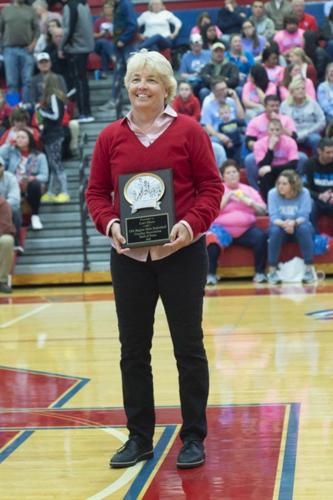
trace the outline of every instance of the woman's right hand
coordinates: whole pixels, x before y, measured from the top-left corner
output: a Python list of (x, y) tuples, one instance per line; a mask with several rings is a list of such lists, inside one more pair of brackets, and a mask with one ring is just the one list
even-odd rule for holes
[(110, 235), (113, 241), (114, 246), (118, 254), (128, 253), (129, 249), (130, 248), (122, 248), (122, 244), (123, 246), (126, 242), (126, 239), (122, 236), (119, 222), (115, 222), (111, 225), (110, 234)]

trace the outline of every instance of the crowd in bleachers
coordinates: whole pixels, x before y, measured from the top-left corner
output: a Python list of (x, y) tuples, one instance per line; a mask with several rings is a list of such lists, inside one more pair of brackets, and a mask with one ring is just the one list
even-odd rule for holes
[[(31, 5), (21, 0), (15, 0), (1, 11), (0, 32), (2, 37), (4, 78), (3, 95), (0, 99), (0, 158), (8, 173), (12, 175), (31, 210), (32, 228), (36, 230), (43, 228), (38, 213), (40, 202), (69, 202), (66, 175), (61, 161), (64, 155), (75, 154), (80, 123), (92, 122), (87, 72), (89, 55), (94, 52), (102, 58), (98, 78), (106, 79), (112, 71), (110, 98), (100, 109), (104, 111), (113, 108), (120, 92), (128, 58), (132, 52), (141, 49), (161, 51), (174, 65), (179, 81), (178, 94), (173, 104), (177, 111), (191, 116), (202, 124), (210, 136), (218, 168), (231, 158), (243, 170), (242, 177), (261, 196), (263, 205), (270, 199), (269, 194), (284, 171), (295, 170), (309, 188), (313, 200), (313, 209), (309, 216), (318, 231), (317, 222), (321, 213), (333, 215), (333, 101), (333, 2), (325, 2), (325, 22), (319, 27), (315, 18), (304, 11), (304, 0), (253, 0), (250, 11), (238, 5), (236, 0), (226, 0), (214, 20), (207, 11), (199, 14), (196, 25), (191, 28), (188, 40), (188, 50), (182, 50), (180, 58), (176, 40), (182, 27), (181, 20), (159, 0), (149, 0), (147, 10), (137, 16), (132, 0), (107, 0), (94, 23), (86, 0), (63, 1), (63, 9), (54, 12), (44, 0), (35, 0)], [(243, 203), (249, 198), (238, 195), (242, 187), (238, 187), (236, 195), (231, 193), (226, 203)], [(13, 202), (14, 221), (18, 234), (22, 218)], [(0, 196), (7, 196), (0, 170)], [(260, 266), (255, 278), (261, 282), (265, 277)], [(16, 235), (15, 247), (23, 253), (22, 243)], [(298, 232), (294, 229), (287, 234), (294, 236)]]

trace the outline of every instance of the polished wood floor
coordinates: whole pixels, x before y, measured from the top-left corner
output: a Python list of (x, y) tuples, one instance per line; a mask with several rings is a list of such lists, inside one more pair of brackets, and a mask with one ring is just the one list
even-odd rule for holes
[(290, 500), (330, 500), (333, 495), (333, 279), (328, 279), (316, 286), (286, 285), (276, 287), (256, 286), (249, 282), (226, 282), (207, 290), (205, 301), (205, 342), (209, 358), (211, 386), (208, 411), (209, 435), (206, 443), (207, 459), (205, 466), (189, 471), (176, 471), (175, 458), (180, 446), (178, 435), (180, 421), (177, 378), (167, 326), (162, 307), (158, 305), (153, 351), (153, 364), (157, 418), (154, 460), (127, 470), (109, 470), (108, 458), (127, 439), (122, 405), (116, 318), (112, 287), (106, 286), (16, 289), (11, 297), (0, 295), (0, 499), (133, 499)]

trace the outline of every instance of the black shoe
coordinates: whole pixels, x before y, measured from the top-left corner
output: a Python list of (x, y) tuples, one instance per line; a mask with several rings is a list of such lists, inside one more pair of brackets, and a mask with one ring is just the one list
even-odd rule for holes
[(114, 454), (110, 461), (110, 468), (124, 468), (134, 466), (137, 462), (153, 458), (153, 448), (151, 444), (144, 444), (134, 437), (132, 437)]
[(187, 469), (197, 467), (201, 465), (205, 462), (205, 452), (203, 442), (199, 440), (193, 439), (188, 439), (187, 441), (186, 439), (182, 448), (179, 453), (177, 460), (177, 467), (183, 469)]

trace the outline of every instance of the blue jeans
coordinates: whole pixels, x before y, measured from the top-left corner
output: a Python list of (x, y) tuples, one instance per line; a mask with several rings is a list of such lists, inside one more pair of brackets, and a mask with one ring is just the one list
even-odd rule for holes
[[(259, 180), (258, 171), (258, 167), (255, 160), (254, 154), (250, 153), (245, 157), (244, 161), (244, 165), (248, 182), (250, 186), (259, 191), (258, 178)], [(304, 152), (299, 152), (299, 158), (296, 170), (301, 177), (303, 174), (303, 167), (305, 162), (308, 158)]]
[(317, 153), (317, 147), (319, 142), (321, 138), (321, 135), (318, 133), (311, 133), (303, 140), (298, 142), (300, 145), (308, 147), (311, 149), (313, 155), (316, 155)]
[(109, 66), (110, 60), (114, 52), (114, 45), (112, 41), (102, 38), (95, 41), (95, 47), (94, 52), (101, 56), (102, 70), (106, 74), (109, 70)]
[(300, 248), (301, 253), (306, 264), (309, 265), (313, 263), (313, 225), (309, 222), (305, 222), (300, 225), (296, 226), (294, 234), (291, 235), (287, 233), (281, 228), (272, 224), (269, 229), (268, 252), (268, 260), (269, 266), (276, 267), (279, 261), (280, 254), (283, 243), (288, 241), (297, 242)]
[(30, 102), (30, 88), (34, 65), (34, 60), (33, 56), (26, 48), (16, 47), (5, 47), (3, 52), (5, 68), (6, 80), (9, 92), (19, 92), (19, 91), (22, 84), (22, 101), (26, 103)]
[(225, 150), (223, 146), (217, 142), (212, 139), (212, 145), (216, 163), (218, 168), (220, 168), (224, 161), (226, 161), (227, 158)]
[(159, 34), (157, 34), (147, 38), (139, 43), (138, 46), (139, 49), (145, 48), (151, 50), (159, 51), (164, 49), (171, 48), (172, 44), (172, 40), (163, 36)]
[(114, 49), (114, 54), (116, 59), (116, 63), (114, 71), (114, 76), (112, 84), (112, 88), (111, 95), (112, 99), (115, 99), (119, 96), (117, 95), (121, 90), (123, 82), (122, 81), (125, 75), (126, 71), (127, 61), (130, 56), (130, 54), (136, 50), (136, 44), (129, 44), (119, 49), (116, 45)]

